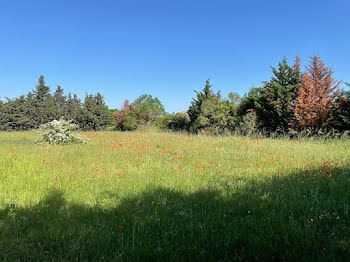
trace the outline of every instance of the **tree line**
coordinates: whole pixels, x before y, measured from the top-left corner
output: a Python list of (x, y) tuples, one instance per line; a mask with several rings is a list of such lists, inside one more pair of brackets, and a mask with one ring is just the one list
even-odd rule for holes
[(82, 130), (100, 130), (112, 125), (118, 130), (124, 131), (135, 130), (140, 126), (149, 125), (156, 125), (162, 128), (177, 131), (184, 131), (199, 133), (219, 134), (237, 132), (247, 135), (259, 132), (267, 134), (277, 133), (286, 134), (294, 134), (307, 130), (311, 133), (335, 131), (341, 133), (350, 131), (350, 92), (339, 88), (341, 83), (333, 78), (333, 71), (317, 56), (313, 56), (303, 72), (300, 67), (300, 58), (296, 57), (294, 64), (289, 66), (286, 58), (282, 59), (277, 68), (273, 67), (271, 80), (262, 82), (261, 87), (255, 87), (242, 97), (232, 91), (227, 98), (223, 97), (219, 91), (214, 93), (209, 78), (201, 91), (197, 91), (187, 111), (174, 114), (167, 114), (160, 100), (147, 94), (141, 95), (131, 103), (126, 99), (120, 109), (109, 109), (105, 104), (103, 96), (99, 93), (95, 95), (87, 94), (82, 102), (75, 94), (64, 95), (63, 89), (59, 86), (52, 95), (50, 89), (45, 83), (44, 76), (40, 76), (37, 86), (30, 92), (17, 98), (0, 101), (0, 130), (12, 131), (33, 129), (54, 119), (64, 118), (78, 124)]
[(114, 117), (105, 104), (103, 96), (99, 93), (95, 95), (90, 94), (86, 94), (84, 101), (81, 101), (76, 94), (71, 94), (65, 95), (62, 87), (58, 86), (53, 94), (50, 93), (50, 88), (46, 85), (44, 76), (41, 75), (34, 90), (25, 95), (12, 99), (6, 98), (6, 101), (0, 101), (0, 130), (7, 131), (14, 131), (34, 129), (38, 128), (43, 124), (47, 123), (55, 119), (65, 118), (73, 121), (74, 124), (78, 124), (82, 130), (100, 130), (110, 125)]
[(330, 132), (339, 134), (350, 131), (350, 92), (339, 88), (341, 81), (336, 81), (333, 77), (333, 71), (317, 56), (313, 56), (303, 72), (300, 67), (300, 58), (296, 57), (294, 64), (289, 66), (285, 57), (279, 64), (277, 68), (271, 66), (273, 75), (269, 81), (262, 82), (262, 86), (252, 88), (249, 93), (241, 97), (236, 93), (230, 93), (227, 98), (222, 97), (221, 92), (213, 93), (209, 78), (203, 90), (197, 93), (187, 111), (169, 116), (165, 118), (163, 124), (168, 128), (175, 130), (186, 130), (194, 132), (202, 132), (214, 134), (220, 134), (226, 132), (238, 132), (242, 134), (249, 134), (261, 132), (265, 134), (295, 134), (305, 131), (311, 134)]

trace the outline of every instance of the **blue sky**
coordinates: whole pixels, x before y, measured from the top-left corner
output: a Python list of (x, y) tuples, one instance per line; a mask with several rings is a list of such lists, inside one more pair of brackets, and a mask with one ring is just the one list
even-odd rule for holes
[(66, 92), (75, 92), (83, 99), (84, 94), (100, 92), (104, 95), (107, 105), (112, 108), (120, 107), (124, 99), (132, 100), (144, 93), (159, 97), (168, 112), (186, 110), (194, 94), (193, 90), (198, 90), (202, 88), (207, 78), (211, 78), (214, 90), (221, 90), (224, 95), (232, 91), (237, 92), (242, 95), (271, 76), (270, 64), (274, 66), (285, 56), (292, 63), (296, 53), (303, 59), (303, 65), (307, 64), (308, 56), (319, 55), (335, 72), (336, 79), (350, 81), (350, 0), (322, 0), (271, 1), (231, 0), (172, 0), (77, 1), (40, 1), (0, 0), (0, 97), (15, 97), (28, 92), (34, 87), (40, 74), (45, 75), (48, 85), (54, 90), (59, 83)]

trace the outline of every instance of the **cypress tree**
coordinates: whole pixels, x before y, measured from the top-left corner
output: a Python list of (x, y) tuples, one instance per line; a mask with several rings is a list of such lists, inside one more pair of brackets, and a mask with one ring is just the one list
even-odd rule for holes
[(205, 86), (202, 91), (195, 91), (197, 97), (193, 99), (190, 106), (188, 110), (188, 114), (190, 118), (191, 122), (191, 124), (192, 126), (198, 117), (201, 111), (201, 106), (204, 101), (210, 98), (213, 94), (212, 89), (211, 90), (212, 85), (210, 83), (210, 79), (207, 79), (206, 82)]
[(269, 82), (263, 82), (263, 87), (259, 89), (259, 97), (255, 102), (254, 109), (256, 109), (259, 119), (262, 123), (262, 127), (270, 131), (286, 131), (293, 116), (292, 106), (295, 98), (295, 94), (300, 86), (301, 81), (300, 70), (300, 59), (297, 57), (294, 67), (288, 66), (286, 57), (280, 62), (277, 69), (271, 66), (273, 74)]
[(64, 94), (64, 90), (58, 84), (56, 91), (55, 91), (53, 96), (55, 109), (55, 114), (57, 119), (61, 118), (61, 117), (65, 116), (66, 104), (66, 97), (62, 94)]
[(38, 83), (35, 89), (34, 91), (33, 89), (34, 99), (35, 110), (33, 113), (33, 117), (35, 125), (35, 127), (38, 127), (42, 124), (49, 122), (51, 119), (52, 112), (51, 111), (50, 113), (52, 104), (51, 104), (50, 97), (48, 100), (50, 90), (48, 86), (46, 86), (45, 79), (43, 75), (42, 74), (39, 78)]
[(75, 93), (72, 97), (71, 93), (69, 93), (67, 98), (66, 103), (65, 118), (69, 120), (73, 120), (73, 123), (76, 124), (81, 125), (82, 119), (82, 108), (81, 101), (77, 96)]

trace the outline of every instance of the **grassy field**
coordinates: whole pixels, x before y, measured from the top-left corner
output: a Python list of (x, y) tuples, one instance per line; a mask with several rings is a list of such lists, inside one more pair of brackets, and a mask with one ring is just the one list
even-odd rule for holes
[(227, 260), (324, 261), (347, 260), (350, 256), (350, 141), (331, 141), (254, 139), (234, 137), (209, 137), (147, 131), (125, 133), (110, 131), (84, 134), (90, 138), (86, 145), (49, 146), (34, 142), (41, 138), (34, 132), (0, 133), (0, 261), (101, 260), (143, 261), (166, 260)]

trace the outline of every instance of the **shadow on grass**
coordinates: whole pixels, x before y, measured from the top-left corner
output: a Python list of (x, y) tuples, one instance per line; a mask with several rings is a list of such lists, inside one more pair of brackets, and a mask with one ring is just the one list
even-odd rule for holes
[(250, 261), (254, 260), (283, 261), (346, 261), (350, 256), (350, 221), (349, 217), (350, 193), (350, 173), (347, 166), (337, 169), (333, 175), (324, 174), (325, 181), (319, 170), (301, 171), (264, 182), (238, 181), (234, 178), (224, 178), (215, 188), (188, 194), (163, 188), (150, 189), (137, 197), (126, 199), (115, 209), (93, 208), (66, 202), (62, 192), (53, 188), (46, 197), (34, 206), (26, 208), (19, 208), (11, 205), (0, 211), (0, 260), (35, 260), (108, 260), (152, 261), (157, 260), (199, 260), (214, 261), (223, 260)]

